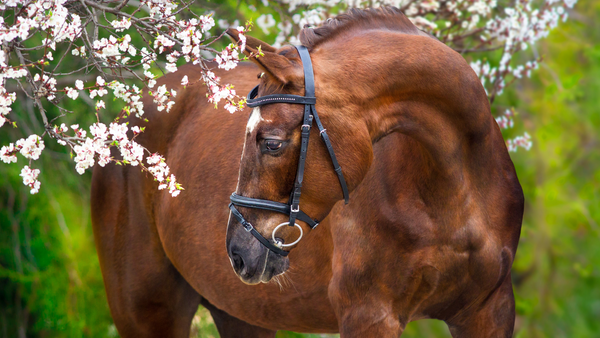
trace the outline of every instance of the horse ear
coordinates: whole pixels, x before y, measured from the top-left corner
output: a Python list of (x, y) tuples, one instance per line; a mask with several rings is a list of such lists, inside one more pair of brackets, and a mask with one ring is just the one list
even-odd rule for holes
[[(256, 64), (271, 77), (282, 84), (286, 84), (294, 79), (297, 74), (297, 67), (288, 57), (276, 53), (277, 49), (258, 39), (245, 35), (246, 39), (246, 45), (243, 53), (251, 58), (249, 59)], [(230, 28), (225, 32), (237, 43), (239, 43), (239, 32), (234, 29)]]
[[(261, 52), (275, 52), (277, 49), (264, 42), (260, 40), (244, 34), (246, 38), (246, 47), (244, 51), (243, 51), (245, 55), (250, 56), (252, 52), (256, 52), (260, 46)], [(225, 31), (228, 35), (234, 42), (239, 43), (240, 39), (239, 38), (239, 31), (233, 28), (229, 28)]]

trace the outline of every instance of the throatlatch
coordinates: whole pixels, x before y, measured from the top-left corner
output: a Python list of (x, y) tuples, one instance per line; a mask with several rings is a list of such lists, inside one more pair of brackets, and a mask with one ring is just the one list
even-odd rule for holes
[(282, 256), (287, 256), (289, 252), (282, 249), (284, 244), (280, 242), (273, 243), (261, 235), (242, 215), (234, 206), (260, 209), (278, 212), (289, 215), (289, 226), (296, 226), (296, 220), (305, 221), (313, 230), (319, 223), (300, 210), (299, 205), (310, 132), (313, 122), (315, 122), (321, 137), (328, 151), (335, 171), (338, 177), (346, 204), (349, 202), (349, 192), (341, 168), (337, 160), (328, 135), (319, 118), (315, 106), (316, 101), (313, 69), (309, 52), (305, 46), (295, 46), (301, 58), (305, 79), (305, 96), (286, 94), (278, 94), (268, 95), (257, 98), (258, 92), (258, 85), (252, 89), (247, 98), (247, 105), (251, 108), (274, 103), (304, 104), (303, 123), (301, 127), (301, 140), (300, 155), (295, 182), (288, 204), (266, 200), (240, 196), (235, 193), (231, 194), (229, 207), (232, 213), (247, 231), (249, 232), (266, 247), (270, 250)]

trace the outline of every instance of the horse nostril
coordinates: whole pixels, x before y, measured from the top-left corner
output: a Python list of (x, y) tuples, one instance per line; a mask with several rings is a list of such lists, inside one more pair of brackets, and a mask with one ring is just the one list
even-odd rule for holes
[(232, 252), (231, 257), (233, 266), (235, 271), (241, 274), (244, 269), (245, 266), (243, 258), (241, 256), (234, 252)]

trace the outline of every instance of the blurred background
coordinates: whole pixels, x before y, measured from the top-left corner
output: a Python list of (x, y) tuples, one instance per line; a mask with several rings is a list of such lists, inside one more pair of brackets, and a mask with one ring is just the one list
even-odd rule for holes
[[(516, 110), (515, 127), (504, 131), (507, 138), (529, 132), (534, 145), (530, 151), (519, 150), (511, 155), (526, 196), (526, 208), (520, 243), (513, 269), (513, 278), (517, 308), (516, 337), (600, 337), (600, 1), (580, 0), (570, 14), (568, 21), (559, 25), (548, 37), (520, 57), (543, 56), (543, 62), (530, 79), (521, 79), (507, 89), (491, 106), (496, 117), (507, 109)], [(31, 195), (19, 176), (21, 166), (0, 164), (0, 337), (118, 337), (108, 309), (91, 228), (89, 205), (91, 172), (78, 176), (66, 148), (46, 139), (46, 149), (40, 162), (42, 188), (38, 195)], [(0, 134), (0, 145), (4, 145), (28, 134), (44, 130), (35, 117), (32, 103), (19, 99), (12, 108), (21, 113), (17, 121), (23, 131), (5, 127)], [(215, 18), (244, 22), (259, 15), (248, 4), (232, 1), (199, 2), (199, 7), (215, 10)], [(424, 320), (409, 324), (403, 337), (451, 337), (442, 321)], [(207, 311), (200, 307), (193, 324), (192, 337), (219, 337)], [(272, 43), (276, 34), (267, 35), (256, 27), (251, 35)], [(320, 337), (280, 331), (277, 337)], [(93, 108), (87, 117), (77, 116), (78, 121), (94, 122)], [(69, 102), (70, 108), (77, 111), (76, 102)]]

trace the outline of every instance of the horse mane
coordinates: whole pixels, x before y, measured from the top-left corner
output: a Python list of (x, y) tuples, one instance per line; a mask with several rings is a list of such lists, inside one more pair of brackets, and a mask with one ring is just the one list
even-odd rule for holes
[(352, 8), (347, 13), (328, 19), (318, 27), (314, 28), (305, 26), (300, 33), (300, 42), (310, 50), (319, 44), (352, 29), (373, 29), (382, 28), (413, 35), (422, 35), (432, 37), (431, 35), (420, 30), (397, 8), (388, 6), (378, 8), (360, 9)]

